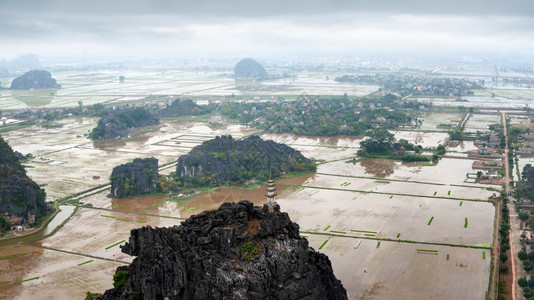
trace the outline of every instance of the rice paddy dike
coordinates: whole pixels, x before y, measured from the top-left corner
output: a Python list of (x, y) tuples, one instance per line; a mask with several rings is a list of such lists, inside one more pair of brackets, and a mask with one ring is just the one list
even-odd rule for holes
[[(2, 133), (3, 137), (15, 151), (34, 154), (34, 159), (25, 163), (28, 175), (45, 189), (49, 200), (68, 199), (72, 194), (83, 194), (63, 203), (72, 209), (64, 224), (35, 242), (0, 246), (0, 298), (11, 299), (81, 299), (88, 291), (101, 293), (113, 287), (112, 277), (117, 267), (131, 262), (133, 258), (121, 252), (120, 247), (128, 238), (132, 229), (148, 225), (155, 227), (172, 226), (207, 209), (216, 209), (223, 203), (248, 199), (258, 206), (266, 202), (265, 186), (260, 183), (246, 187), (197, 188), (192, 195), (150, 195), (118, 199), (109, 197), (109, 176), (113, 167), (140, 158), (156, 157), (160, 163), (160, 175), (174, 171), (177, 158), (203, 142), (219, 135), (230, 135), (238, 139), (254, 134), (295, 148), (307, 157), (318, 161), (317, 172), (276, 180), (277, 203), (300, 227), (300, 234), (308, 238), (310, 246), (330, 257), (335, 275), (343, 282), (350, 299), (389, 299), (402, 298), (425, 299), (484, 299), (490, 284), (495, 207), (489, 197), (500, 192), (501, 185), (485, 185), (469, 180), (474, 160), (467, 155), (474, 147), (470, 141), (447, 147), (447, 155), (434, 164), (377, 159), (359, 159), (356, 155), (362, 137), (319, 137), (269, 133), (263, 134), (252, 128), (235, 124), (212, 127), (205, 120), (163, 119), (157, 128), (127, 140), (91, 141), (85, 136), (96, 126), (97, 118), (73, 117), (56, 122), (62, 126), (47, 128), (35, 125)], [(82, 94), (86, 103), (137, 101), (146, 95), (146, 82), (151, 80), (153, 93), (186, 92), (196, 95), (217, 95), (236, 92), (232, 82), (215, 74), (177, 73), (161, 76), (139, 71), (130, 75), (125, 87), (111, 82), (116, 74), (97, 73), (100, 85), (81, 86), (79, 77), (66, 73), (55, 76), (64, 88), (55, 96), (44, 99), (27, 94), (15, 96), (8, 92), (2, 94), (9, 108), (31, 107), (37, 99), (55, 108), (68, 105)], [(466, 114), (456, 109), (436, 109), (426, 112), (420, 130), (396, 130), (395, 136), (425, 147), (437, 146), (447, 138), (445, 123), (457, 126), (463, 122)], [(320, 94), (333, 94), (358, 87), (327, 82), (318, 75), (308, 74), (300, 82), (271, 94), (301, 93), (298, 87), (312, 86)], [(476, 117), (467, 121), (466, 128), (471, 131), (484, 130), (499, 117)], [(177, 86), (171, 86), (171, 76), (192, 79)], [(355, 91), (363, 94), (375, 91), (372, 86)], [(258, 97), (272, 93), (261, 90)]]

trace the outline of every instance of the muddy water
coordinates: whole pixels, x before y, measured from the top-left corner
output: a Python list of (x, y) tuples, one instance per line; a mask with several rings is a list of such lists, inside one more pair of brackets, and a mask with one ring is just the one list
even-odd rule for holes
[(158, 203), (168, 199), (168, 197), (163, 195), (150, 195), (148, 196), (141, 196), (125, 198), (113, 198), (111, 201), (111, 208), (115, 210), (131, 212), (139, 212), (146, 209), (151, 206)]
[(396, 161), (392, 160), (382, 159), (365, 159), (360, 162), (360, 165), (364, 168), (366, 173), (370, 174), (375, 177), (380, 177), (385, 178), (391, 175), (401, 166), (411, 168), (416, 168), (422, 166), (422, 164), (417, 162), (404, 162), (400, 163)]
[[(146, 213), (184, 218), (185, 219), (191, 216), (207, 210), (217, 209), (223, 202), (237, 202), (243, 200), (248, 200), (254, 203), (254, 205), (263, 205), (266, 201), (266, 184), (257, 188), (248, 190), (243, 188), (220, 188), (210, 192), (188, 199), (168, 201), (156, 207), (146, 211)], [(276, 180), (278, 197), (282, 197), (288, 193), (293, 192), (286, 190), (286, 185), (300, 186), (306, 181), (314, 176), (314, 174), (308, 174), (290, 178)]]

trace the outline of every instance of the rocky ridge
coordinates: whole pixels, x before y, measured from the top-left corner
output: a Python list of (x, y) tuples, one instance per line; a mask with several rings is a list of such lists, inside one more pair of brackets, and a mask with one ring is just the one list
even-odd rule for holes
[(39, 221), (47, 212), (47, 207), (45, 203), (46, 196), (45, 191), (38, 186), (35, 182), (28, 177), (17, 155), (5, 141), (0, 136), (0, 214), (4, 219), (9, 221), (12, 225), (29, 224)]
[(180, 156), (177, 164), (176, 175), (185, 183), (192, 181), (198, 185), (223, 185), (229, 183), (238, 183), (256, 177), (261, 180), (266, 180), (270, 175), (277, 177), (293, 171), (315, 171), (315, 164), (304, 156), (298, 151), (286, 145), (269, 140), (265, 141), (257, 136), (251, 136), (241, 140), (236, 140), (229, 136), (218, 136), (214, 139), (204, 142), (200, 145), (193, 148), (188, 154)]
[(51, 74), (47, 71), (41, 70), (32, 70), (14, 79), (11, 84), (11, 89), (18, 90), (41, 89), (54, 89), (61, 88), (61, 84), (57, 84), (56, 79), (52, 78)]
[(118, 267), (115, 277), (115, 288), (107, 291), (98, 299), (347, 299), (346, 290), (333, 273), (330, 261), (326, 255), (317, 252), (310, 247), (307, 240), (299, 235), (299, 225), (291, 221), (287, 213), (281, 212), (277, 204), (273, 204), (256, 207), (249, 201), (242, 201), (238, 203), (224, 203), (217, 210), (204, 212), (191, 217), (180, 225), (169, 228), (153, 228), (148, 226), (132, 230), (129, 240), (122, 248), (122, 252), (136, 257), (130, 265)]
[(120, 165), (114, 168), (111, 175), (111, 192), (114, 197), (122, 197), (152, 193), (157, 191), (156, 185), (159, 174), (158, 173), (158, 160), (155, 158), (147, 158), (143, 159), (137, 158), (132, 162)]

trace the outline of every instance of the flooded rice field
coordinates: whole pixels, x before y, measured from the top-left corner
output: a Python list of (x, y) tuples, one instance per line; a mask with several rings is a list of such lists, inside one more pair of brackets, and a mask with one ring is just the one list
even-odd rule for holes
[(423, 122), (419, 129), (427, 131), (447, 131), (452, 128), (456, 128), (462, 120), (463, 115), (460, 113), (448, 113), (440, 112), (438, 113), (432, 113), (422, 118)]
[(438, 132), (427, 132), (405, 131), (396, 131), (398, 132), (393, 132), (397, 141), (401, 139), (407, 140), (408, 142), (412, 143), (417, 146), (421, 146), (424, 148), (434, 148), (440, 145), (440, 144), (445, 145), (449, 137), (448, 133), (442, 132), (444, 133)]
[[(488, 285), (490, 257), (495, 209), (489, 199), (500, 187), (465, 182), (474, 160), (459, 158), (443, 158), (436, 164), (378, 159), (353, 160), (362, 137), (313, 137), (284, 134), (263, 134), (262, 138), (284, 143), (299, 150), (306, 156), (320, 162), (317, 173), (276, 180), (277, 202), (300, 226), (301, 234), (308, 237), (311, 246), (330, 256), (335, 273), (347, 289), (351, 299), (372, 299), (407, 298), (422, 299), (483, 298)], [(109, 197), (109, 189), (81, 198), (79, 204), (91, 207), (80, 207), (64, 226), (52, 235), (32, 244), (0, 247), (0, 263), (0, 282), (10, 282), (0, 286), (0, 298), (23, 299), (39, 297), (59, 299), (83, 298), (87, 291), (100, 292), (112, 287), (112, 275), (116, 267), (134, 259), (120, 251), (120, 245), (128, 240), (131, 229), (146, 226), (173, 226), (195, 214), (219, 207), (221, 203), (248, 200), (259, 206), (266, 202), (265, 184), (252, 188), (199, 189), (192, 197), (151, 195), (118, 199)], [(243, 126), (210, 127), (203, 123), (162, 120), (162, 124), (150, 131), (123, 141), (92, 142), (84, 136), (95, 126), (96, 119), (73, 119), (64, 122), (62, 127), (8, 132), (4, 137), (17, 151), (38, 156), (25, 164), (29, 175), (45, 188), (50, 199), (56, 199), (108, 183), (108, 177), (113, 167), (139, 157), (157, 157), (161, 165), (172, 162), (195, 146), (217, 135), (230, 134), (238, 138), (257, 132)], [(446, 142), (447, 134), (442, 132), (397, 131), (395, 136), (426, 147), (435, 147)], [(472, 141), (448, 147), (454, 156), (459, 156), (474, 148)], [(176, 168), (172, 166), (161, 173), (167, 174)], [(446, 118), (456, 120), (458, 115), (452, 114)]]
[[(327, 254), (332, 263), (335, 275), (342, 280), (350, 299), (483, 299), (488, 286), (490, 267), (490, 251), (486, 249), (474, 249), (392, 242), (382, 241), (378, 247), (376, 240), (371, 240), (337, 237), (328, 238), (320, 235), (308, 235), (309, 244), (316, 249), (327, 239), (329, 240), (320, 251)], [(428, 252), (417, 251), (420, 249), (436, 251)]]
[(92, 141), (85, 136), (96, 126), (97, 119), (91, 118), (71, 118), (61, 121), (62, 127), (45, 129), (39, 126), (34, 126), (22, 130), (12, 131), (2, 135), (8, 142), (13, 149), (24, 154), (32, 153), (34, 158), (25, 164), (28, 174), (46, 190), (48, 200), (55, 200), (107, 183), (113, 167), (131, 161), (135, 158), (156, 157), (161, 165), (176, 161), (180, 155), (188, 152), (195, 146), (218, 135), (230, 134), (237, 138), (242, 138), (255, 132), (255, 130), (241, 125), (229, 125), (225, 127), (212, 128), (202, 123), (186, 123), (168, 119), (161, 121), (161, 126), (152, 128), (153, 130), (127, 140), (107, 141)]
[(464, 129), (465, 133), (473, 133), (480, 132), (484, 133), (489, 131), (489, 126), (492, 124), (500, 124), (500, 115), (496, 114), (487, 115), (485, 114), (473, 114), (466, 123)]

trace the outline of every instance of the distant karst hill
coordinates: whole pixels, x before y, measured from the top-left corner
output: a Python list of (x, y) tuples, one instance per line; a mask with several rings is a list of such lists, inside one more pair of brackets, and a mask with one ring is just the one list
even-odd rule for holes
[(119, 139), (128, 137), (132, 133), (131, 129), (159, 124), (159, 119), (152, 112), (140, 107), (137, 108), (111, 110), (103, 117), (98, 122), (97, 127), (94, 128), (90, 135), (91, 139), (98, 140)]
[(329, 258), (324, 254), (317, 252), (309, 246), (307, 239), (300, 236), (298, 224), (292, 222), (287, 213), (281, 212), (277, 203), (256, 208), (250, 201), (242, 201), (238, 203), (224, 203), (217, 210), (204, 212), (191, 217), (180, 225), (169, 228), (159, 228), (145, 227), (132, 230), (129, 240), (122, 248), (122, 252), (136, 257), (130, 265), (118, 267), (114, 276), (114, 288), (107, 291), (99, 299), (280, 299), (347, 299), (346, 291), (341, 282), (335, 277)]
[(270, 140), (266, 141), (257, 136), (251, 136), (241, 140), (236, 140), (229, 136), (218, 136), (214, 139), (204, 142), (200, 145), (195, 147), (187, 154), (179, 157), (176, 172), (179, 179), (187, 185), (199, 186), (206, 185), (223, 185), (229, 183), (241, 183), (254, 177), (260, 180), (265, 180), (271, 175), (277, 177), (292, 172), (311, 171), (315, 170), (315, 163), (303, 156), (299, 151), (285, 145)]
[(147, 158), (143, 159), (137, 158), (132, 162), (120, 165), (114, 168), (111, 175), (111, 192), (114, 197), (122, 197), (131, 196), (156, 192), (156, 185), (158, 177), (158, 160), (155, 158)]
[(235, 74), (235, 78), (239, 80), (261, 80), (265, 79), (269, 76), (262, 65), (253, 59), (249, 58), (244, 58), (236, 64), (234, 70)]
[(11, 89), (18, 90), (40, 89), (57, 88), (61, 88), (61, 84), (57, 84), (56, 79), (52, 78), (51, 74), (47, 71), (41, 70), (35, 70), (27, 72), (21, 76), (14, 79), (11, 85)]
[(190, 99), (178, 99), (180, 98), (174, 100), (171, 104), (167, 105), (165, 109), (161, 110), (160, 115), (162, 117), (175, 117), (182, 116), (199, 115), (207, 113), (206, 109), (203, 107), (198, 105)]
[(9, 223), (13, 225), (25, 224), (29, 224), (37, 222), (47, 213), (47, 208), (45, 202), (46, 196), (44, 190), (28, 177), (16, 154), (7, 143), (0, 136), (0, 224), (4, 224)]

